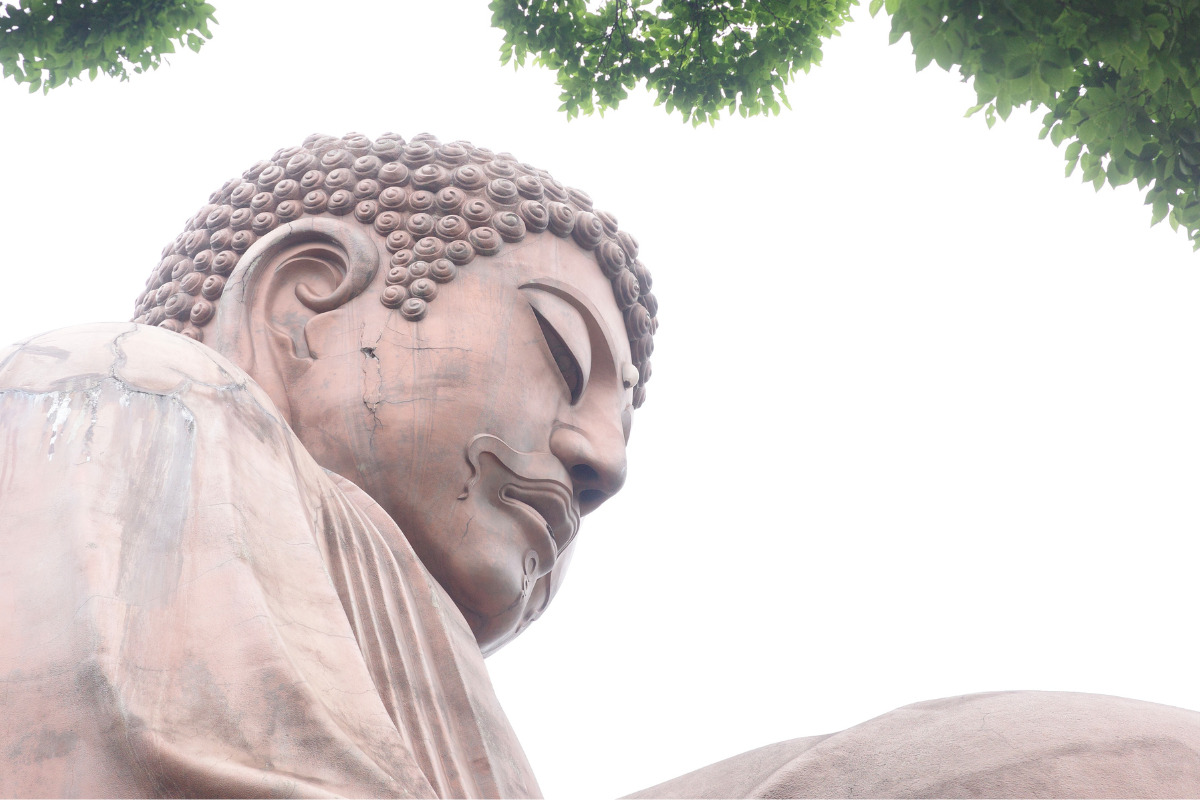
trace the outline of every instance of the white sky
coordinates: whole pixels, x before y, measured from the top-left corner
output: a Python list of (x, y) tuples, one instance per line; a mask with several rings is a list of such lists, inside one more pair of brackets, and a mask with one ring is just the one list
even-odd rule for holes
[(1154, 229), (1134, 187), (1099, 192), (1062, 176), (1062, 152), (1035, 138), (1039, 123), (1022, 112), (992, 130), (963, 114), (974, 94), (936, 67), (916, 76), (907, 43), (888, 48), (885, 21), (861, 17), (827, 48), (825, 63), (791, 87), (792, 113), (694, 130), (637, 95), (616, 113), (569, 123), (555, 111), (557, 90), (544, 70), (501, 68), (485, 2), (221, 1), (213, 42), (125, 85), (104, 80), (31, 97), (7, 82), (0, 87), (3, 162), (0, 341), (83, 321), (126, 318), (161, 249), (225, 179), (312, 132), (429, 132), (515, 153), (588, 192), (639, 238), (663, 308), (648, 402), (635, 421), (627, 489), (585, 523), (569, 581), (545, 619), (489, 661), (495, 685), (547, 795), (616, 796), (769, 742), (836, 731), (910, 702), (972, 692), (1020, 688), (1101, 692), (1200, 709), (1200, 639), (1195, 634), (1200, 464), (1200, 256), (1165, 224)]

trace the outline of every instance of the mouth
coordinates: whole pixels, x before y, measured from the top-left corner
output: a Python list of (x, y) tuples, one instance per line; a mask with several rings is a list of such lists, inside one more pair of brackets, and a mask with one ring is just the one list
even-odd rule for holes
[(498, 495), (506, 504), (524, 506), (534, 513), (545, 526), (548, 534), (555, 547), (555, 555), (564, 550), (573, 540), (579, 528), (580, 515), (569, 490), (556, 481), (523, 479), (503, 486)]
[(545, 570), (551, 569), (557, 557), (573, 540), (580, 526), (580, 507), (574, 495), (570, 475), (560, 461), (549, 452), (525, 452), (516, 450), (499, 438), (489, 434), (478, 434), (468, 445), (466, 456), (473, 474), (459, 499), (463, 499), (477, 487), (528, 523), (527, 527), (546, 533), (541, 557)]

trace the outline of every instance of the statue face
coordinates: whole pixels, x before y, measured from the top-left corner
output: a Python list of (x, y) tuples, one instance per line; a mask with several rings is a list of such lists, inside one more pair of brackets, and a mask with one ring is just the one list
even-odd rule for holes
[(396, 521), (423, 562), (462, 610), (486, 654), (511, 639), (545, 608), (561, 580), (582, 517), (620, 489), (625, 477), (625, 446), (631, 422), (634, 373), (623, 319), (608, 281), (592, 256), (571, 241), (537, 234), (495, 256), (476, 258), (440, 289), (425, 318), (416, 324), (380, 304), (378, 292), (369, 291), (341, 308), (313, 319), (305, 331), (314, 362), (287, 388), (294, 430), (320, 464), (361, 485)]

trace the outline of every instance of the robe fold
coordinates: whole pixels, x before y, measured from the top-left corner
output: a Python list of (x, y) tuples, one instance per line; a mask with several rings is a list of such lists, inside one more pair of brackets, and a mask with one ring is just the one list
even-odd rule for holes
[(64, 328), (0, 352), (0, 604), (0, 754), (0, 796), (376, 796), (409, 797), (537, 796), (533, 773), (496, 699), (472, 632), (451, 600), (424, 568), (391, 518), (353, 483), (323, 470), (306, 452), (266, 394), (245, 373), (214, 351), (176, 334), (130, 323)]

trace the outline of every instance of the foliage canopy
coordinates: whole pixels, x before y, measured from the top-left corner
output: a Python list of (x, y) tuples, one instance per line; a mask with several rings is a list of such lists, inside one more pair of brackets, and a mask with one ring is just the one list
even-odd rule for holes
[(779, 111), (780, 103), (787, 105), (784, 84), (795, 73), (821, 61), (821, 45), (848, 17), (853, 0), (729, 0), (721, 2), (686, 0), (606, 0), (592, 11), (583, 0), (492, 0), (493, 24), (505, 32), (500, 60), (522, 66), (529, 55), (557, 72), (563, 110), (570, 117), (616, 107), (642, 79), (670, 113), (676, 109), (695, 124), (715, 121), (722, 112), (738, 112), (744, 116)]
[(138, 73), (159, 67), (163, 56), (175, 52), (175, 41), (197, 52), (205, 40), (212, 38), (207, 24), (215, 21), (213, 6), (199, 0), (20, 0), (9, 2), (0, 1), (0, 66), (4, 77), (12, 77), (19, 83), (28, 84), (30, 92), (49, 90), (87, 75), (93, 80), (100, 72), (127, 81), (129, 70)]
[[(1200, 0), (870, 0), (870, 12), (891, 14), (893, 44), (908, 34), (919, 71), (933, 62), (973, 83), (979, 103), (967, 113), (982, 111), (989, 126), (1022, 105), (1045, 110), (1043, 136), (1066, 148), (1067, 175), (1077, 170), (1096, 187), (1136, 182), (1152, 209), (1152, 225), (1164, 219), (1185, 229), (1197, 250), (1200, 242)], [(695, 124), (714, 121), (723, 113), (778, 113), (787, 80), (821, 60), (821, 42), (847, 20), (853, 0), (662, 0), (607, 0), (590, 11), (584, 0), (492, 0), (493, 23), (505, 32), (500, 59), (524, 65), (528, 56), (557, 71), (563, 109), (569, 116), (616, 107), (642, 79), (664, 105)]]

